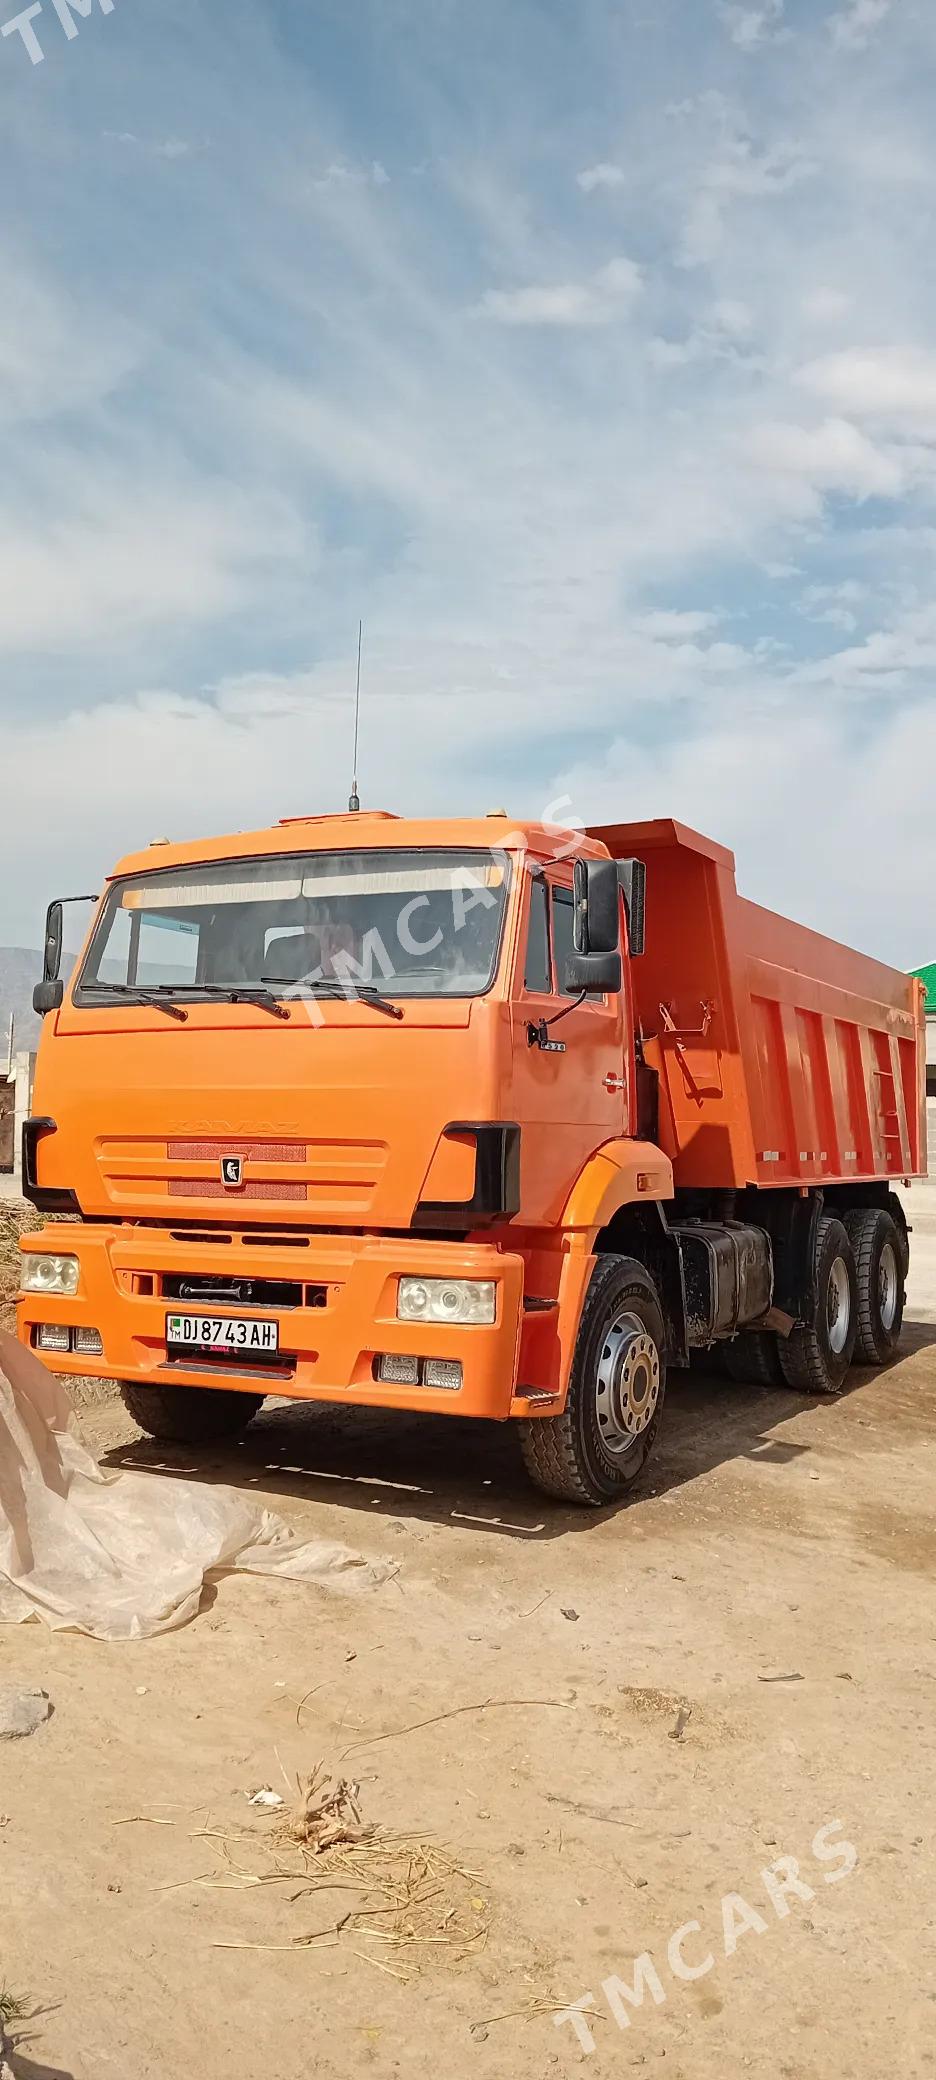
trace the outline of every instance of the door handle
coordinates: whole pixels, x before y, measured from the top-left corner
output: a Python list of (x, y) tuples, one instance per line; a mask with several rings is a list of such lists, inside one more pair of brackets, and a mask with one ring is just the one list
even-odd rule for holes
[(604, 1088), (611, 1094), (622, 1092), (625, 1088), (625, 1077), (610, 1071), (603, 1079)]

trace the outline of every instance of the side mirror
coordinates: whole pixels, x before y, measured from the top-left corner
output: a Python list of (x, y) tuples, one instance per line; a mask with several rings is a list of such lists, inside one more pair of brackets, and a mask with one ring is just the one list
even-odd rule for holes
[(587, 860), (577, 859), (574, 868), (574, 946), (576, 954), (584, 956), (618, 954), (620, 947), (620, 887), (617, 864), (614, 860)]
[(618, 994), (622, 988), (623, 974), (622, 958), (620, 952), (596, 952), (585, 954), (573, 954), (567, 958), (563, 980), (564, 993), (568, 995), (593, 995)]
[(55, 982), (60, 975), (62, 958), (64, 927), (63, 922), (63, 905), (61, 901), (53, 901), (48, 908), (45, 929), (43, 979), (46, 983)]
[(64, 985), (60, 978), (63, 944), (63, 905), (61, 901), (53, 901), (49, 906), (46, 920), (43, 957), (43, 980), (33, 989), (33, 1010), (42, 1016), (61, 1007), (64, 995)]
[(59, 1008), (64, 1000), (64, 982), (60, 979), (63, 954), (64, 928), (64, 903), (97, 903), (97, 896), (81, 896), (52, 901), (47, 909), (43, 957), (43, 979), (33, 990), (33, 1009), (42, 1016)]
[(647, 870), (644, 862), (634, 859), (617, 862), (617, 870), (627, 909), (629, 952), (633, 958), (644, 954), (646, 939), (646, 892)]
[(64, 997), (64, 983), (59, 977), (53, 980), (43, 980), (34, 987), (32, 1001), (34, 1011), (42, 1016), (61, 1007)]

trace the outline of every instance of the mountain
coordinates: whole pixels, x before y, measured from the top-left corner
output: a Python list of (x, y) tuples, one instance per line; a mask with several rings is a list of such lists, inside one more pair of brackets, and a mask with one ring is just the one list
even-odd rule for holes
[(0, 947), (0, 1066), (5, 1067), (10, 1018), (12, 1013), (15, 1020), (14, 1047), (16, 1051), (34, 1050), (38, 1044), (41, 1021), (32, 1010), (32, 994), (35, 984), (42, 974), (42, 952), (18, 948)]
[[(32, 1010), (32, 995), (35, 984), (42, 977), (43, 957), (41, 952), (20, 948), (0, 947), (0, 1075), (5, 1070), (11, 1012), (15, 1019), (14, 1050), (34, 1052), (38, 1045), (42, 1021)], [(139, 971), (142, 984), (173, 978), (166, 971), (145, 962)], [(101, 975), (115, 980), (126, 979), (126, 962), (104, 961), (101, 965)], [(65, 951), (62, 961), (62, 974), (67, 982), (73, 973), (78, 955)]]

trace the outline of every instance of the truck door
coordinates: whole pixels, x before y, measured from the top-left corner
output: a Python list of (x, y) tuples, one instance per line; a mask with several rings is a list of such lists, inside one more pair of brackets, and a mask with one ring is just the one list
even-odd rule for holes
[[(579, 1004), (562, 990), (565, 961), (573, 949), (572, 866), (528, 873), (512, 1007), (514, 1084), (512, 1117), (521, 1124), (522, 1202), (525, 1221), (556, 1221), (582, 1167), (597, 1147), (629, 1130), (623, 997), (595, 998)], [(531, 1030), (539, 1036), (531, 1045)]]

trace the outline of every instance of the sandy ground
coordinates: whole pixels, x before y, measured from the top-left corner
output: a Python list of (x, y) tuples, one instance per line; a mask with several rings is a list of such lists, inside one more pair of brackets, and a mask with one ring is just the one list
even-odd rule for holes
[[(0, 1633), (0, 1680), (44, 1685), (55, 1715), (31, 1740), (0, 1748), (0, 1978), (32, 2008), (15, 2072), (87, 2080), (230, 2080), (231, 2074), (434, 2076), (441, 2070), (488, 2080), (645, 2066), (684, 2080), (748, 2071), (797, 2080), (932, 2074), (936, 2065), (932, 1725), (936, 1693), (936, 1194), (914, 1193), (915, 1267), (904, 1356), (886, 1375), (853, 1374), (849, 1393), (828, 1405), (683, 1374), (672, 1377), (664, 1436), (645, 1494), (627, 1509), (595, 1516), (551, 1509), (525, 1485), (510, 1434), (445, 1422), (269, 1407), (239, 1447), (201, 1460), (139, 1444), (118, 1403), (85, 1406), (82, 1424), (107, 1463), (145, 1465), (254, 1487), (295, 1524), (402, 1562), (399, 1576), (354, 1605), (282, 1583), (227, 1580), (188, 1630), (145, 1645), (110, 1647), (28, 1626)], [(223, 1856), (254, 1872), (275, 1868), (268, 1821), (245, 1805), (245, 1790), (286, 1784), (321, 1758), (358, 1778), (363, 1811), (386, 1827), (443, 1844), (471, 1877), (453, 1882), (455, 1918), (438, 1942), (395, 1947), (372, 1914), (302, 1949), (293, 1940), (334, 1926), (358, 1896), (238, 1883)], [(602, 1986), (651, 1953), (664, 1999), (647, 1996), (622, 2030)], [(759, 1873), (784, 1855), (796, 1858), (813, 1895), (778, 1916)], [(818, 1830), (837, 1820), (858, 1853), (853, 1873), (812, 1853)], [(593, 1995), (592, 2053), (545, 2009)], [(739, 1893), (757, 1916), (726, 1956), (722, 1898)], [(666, 1946), (687, 1921), (686, 1962), (713, 1965), (692, 1981), (673, 1978)]]

